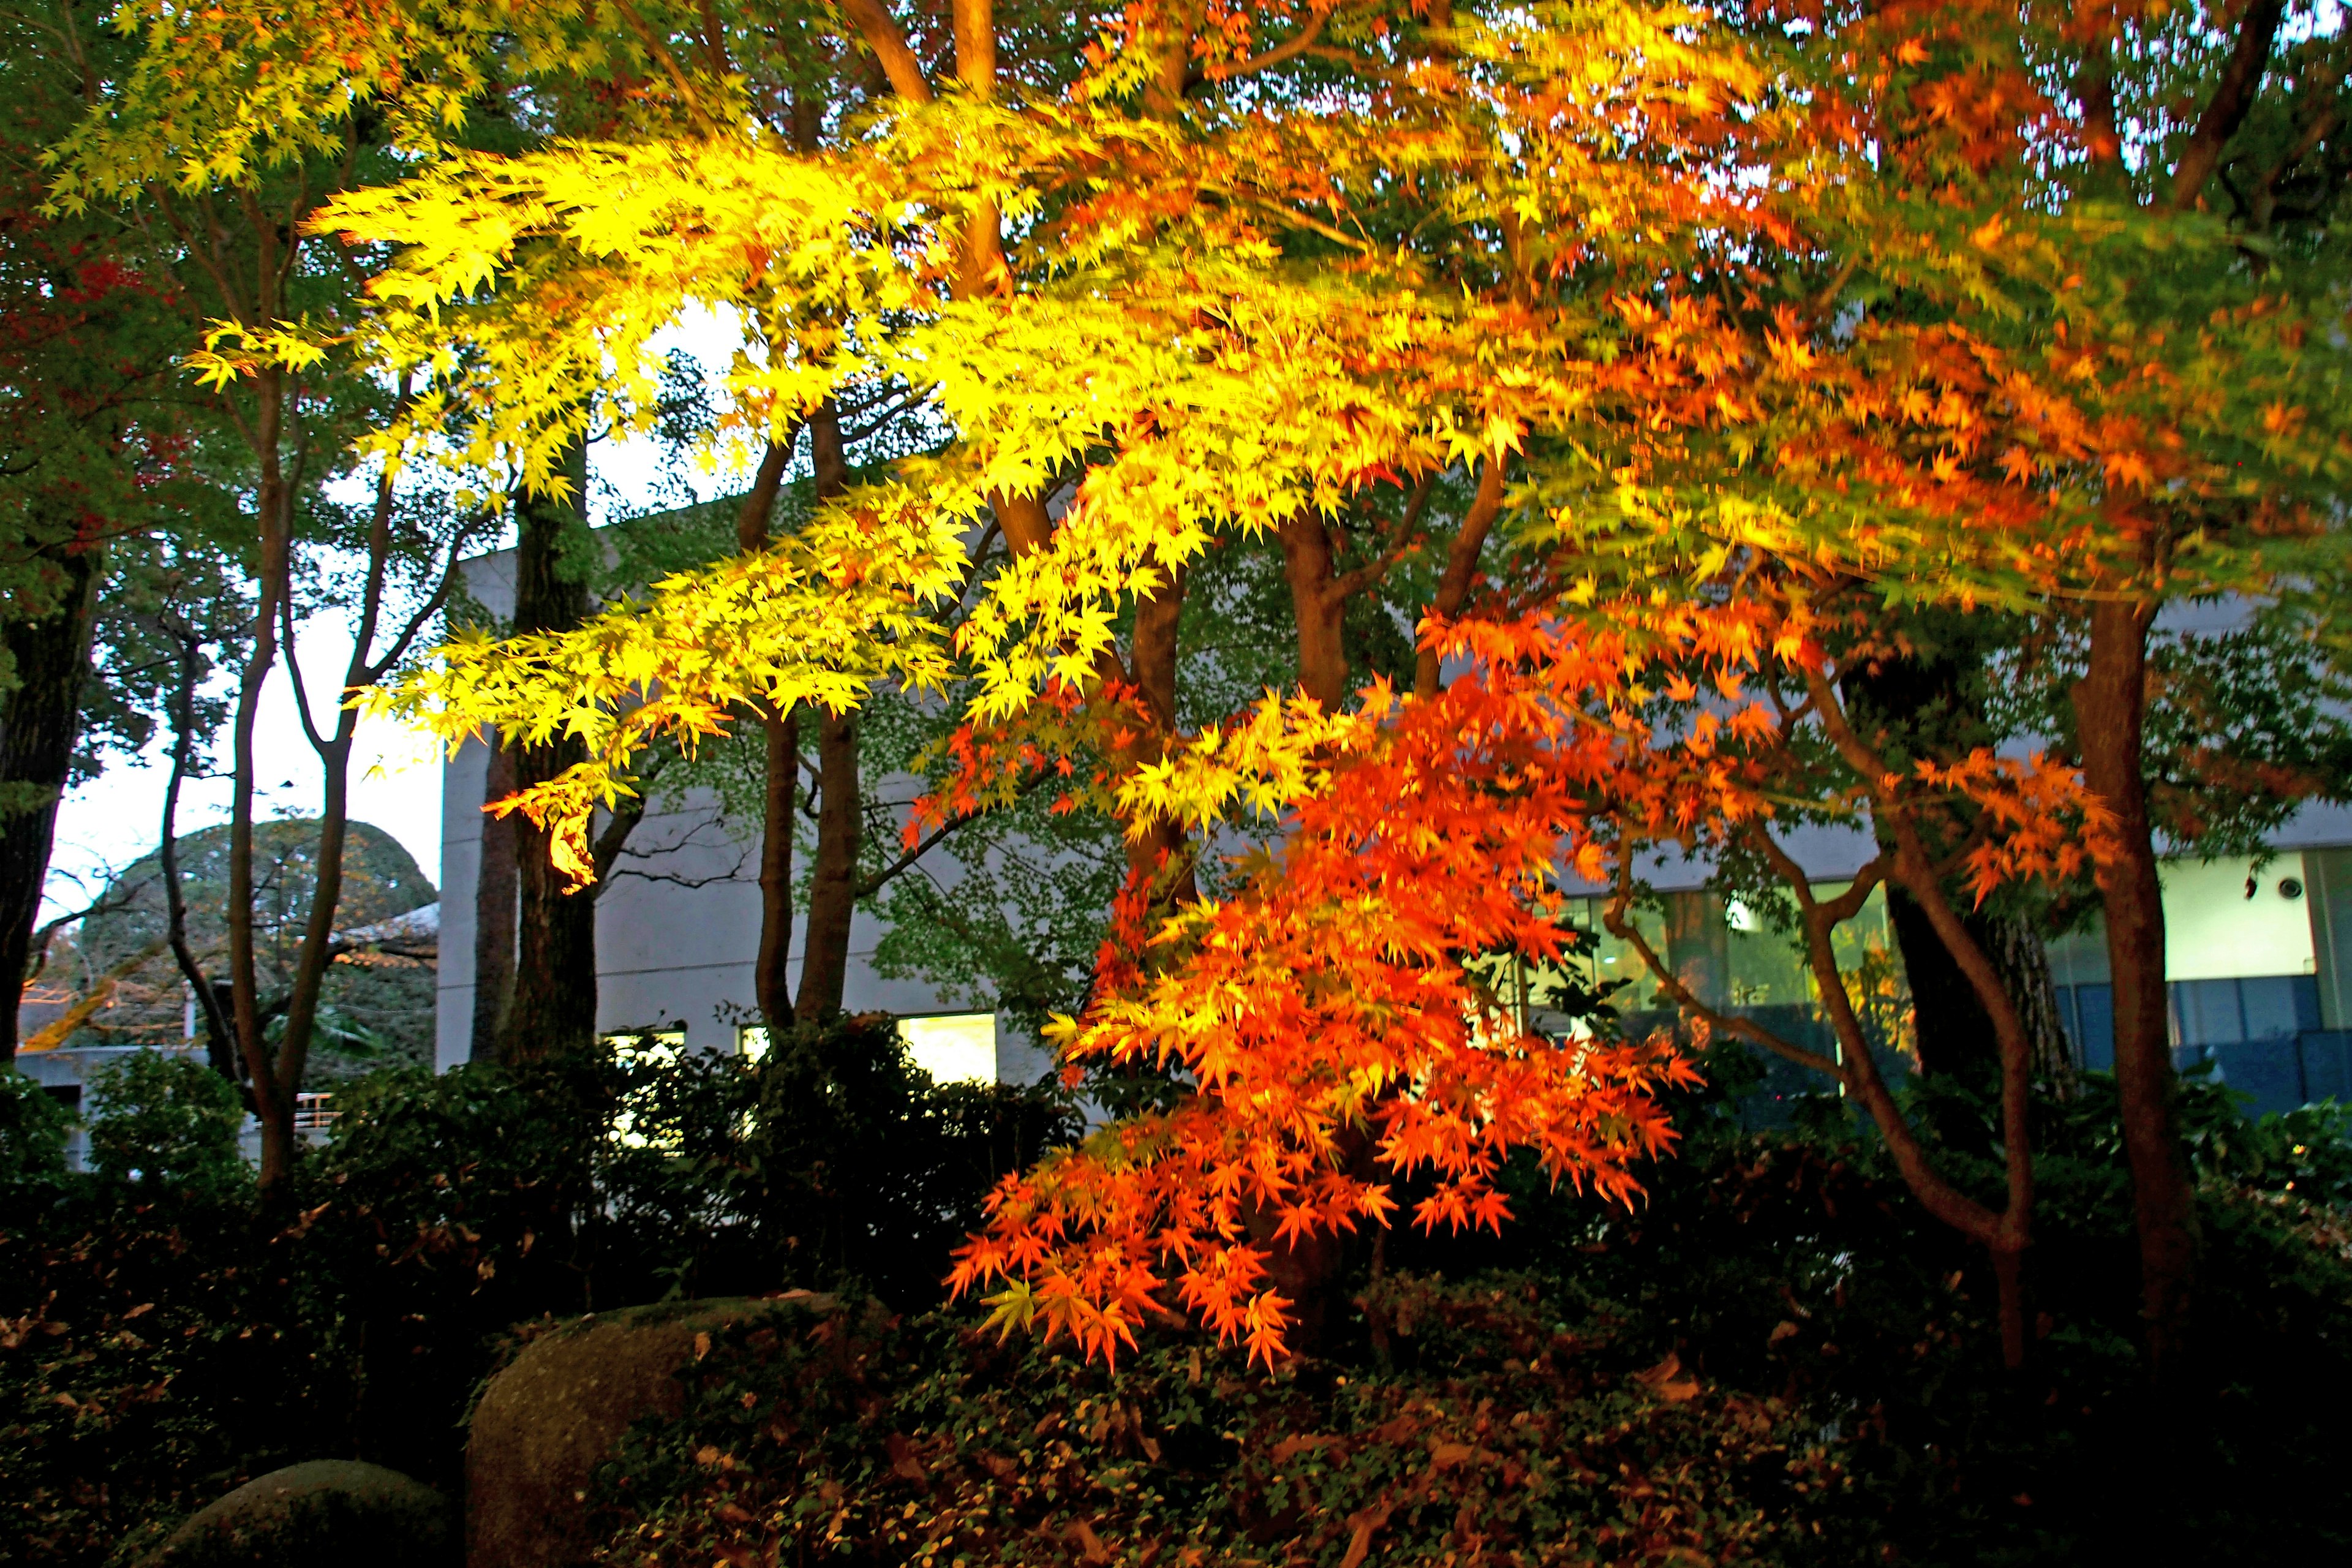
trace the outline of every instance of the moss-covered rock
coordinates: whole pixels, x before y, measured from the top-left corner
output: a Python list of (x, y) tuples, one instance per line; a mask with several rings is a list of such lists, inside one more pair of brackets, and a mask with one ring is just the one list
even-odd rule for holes
[(259, 1477), (196, 1513), (147, 1560), (147, 1568), (457, 1568), (458, 1542), (453, 1509), (440, 1493), (396, 1471), (358, 1461), (327, 1460), (299, 1464)]
[(486, 1385), (471, 1419), (467, 1453), (466, 1557), (473, 1568), (573, 1568), (592, 1551), (588, 1502), (593, 1473), (635, 1422), (647, 1415), (677, 1418), (686, 1400), (676, 1373), (709, 1348), (711, 1333), (768, 1318), (802, 1319), (834, 1310), (832, 1298), (796, 1292), (774, 1300), (731, 1299), (652, 1305), (587, 1316), (538, 1338)]

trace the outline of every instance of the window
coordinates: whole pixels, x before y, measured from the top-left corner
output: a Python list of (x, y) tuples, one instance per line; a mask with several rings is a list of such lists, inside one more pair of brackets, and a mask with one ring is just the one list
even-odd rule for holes
[(997, 1081), (996, 1018), (994, 1013), (967, 1013), (901, 1017), (898, 1029), (915, 1064), (941, 1084), (962, 1082), (993, 1083)]
[[(914, 1064), (939, 1083), (971, 1082), (992, 1083), (997, 1082), (996, 1019), (993, 1013), (922, 1015), (900, 1017), (897, 1027)], [(765, 1025), (746, 1025), (737, 1028), (737, 1053), (753, 1063), (764, 1059), (771, 1044)]]

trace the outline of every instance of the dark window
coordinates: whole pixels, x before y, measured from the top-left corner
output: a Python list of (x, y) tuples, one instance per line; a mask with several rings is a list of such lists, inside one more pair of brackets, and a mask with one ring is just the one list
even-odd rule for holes
[(2318, 1026), (2315, 979), (2305, 976), (2245, 978), (2239, 983), (2244, 1019), (2244, 1037), (2250, 1041), (2288, 1037)]
[(2240, 984), (2235, 978), (2179, 982), (2169, 987), (2176, 1023), (2175, 1045), (2181, 1047), (2207, 1047), (2242, 1042), (2249, 1037), (2242, 1006)]
[(2082, 1065), (2086, 1070), (2111, 1071), (2113, 1068), (2113, 994), (2111, 984), (2105, 983), (2061, 987), (2062, 1006)]

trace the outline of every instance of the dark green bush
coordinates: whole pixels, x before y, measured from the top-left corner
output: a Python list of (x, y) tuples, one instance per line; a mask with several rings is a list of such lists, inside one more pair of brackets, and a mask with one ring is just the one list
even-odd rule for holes
[[(2336, 1415), (2352, 1396), (2352, 1251), (2345, 1208), (2305, 1196), (2351, 1153), (2332, 1109), (2249, 1123), (2220, 1085), (2184, 1080), (2179, 1104), (2201, 1185), (2205, 1236), (2198, 1331), (2205, 1359), (2178, 1397), (2152, 1398), (2139, 1360), (2137, 1247), (2109, 1078), (2089, 1074), (2072, 1099), (2037, 1101), (2037, 1204), (2026, 1280), (2035, 1339), (2022, 1375), (2001, 1371), (1988, 1258), (1920, 1210), (1878, 1142), (1833, 1096), (1821, 1097), (1788, 1131), (1742, 1133), (1729, 1107), (1704, 1093), (1682, 1108), (1683, 1150), (1649, 1173), (1647, 1199), (1632, 1213), (1552, 1193), (1535, 1171), (1515, 1171), (1517, 1223), (1499, 1238), (1391, 1238), (1388, 1257), (1405, 1266), (1461, 1275), (1497, 1268), (1520, 1270), (1617, 1304), (1651, 1354), (1676, 1353), (1705, 1380), (1800, 1404), (1841, 1437), (1839, 1453), (1903, 1561), (1958, 1564), (2095, 1561), (2126, 1522), (2189, 1559), (2254, 1563), (2335, 1560), (2352, 1549), (2352, 1501), (2335, 1480)], [(1910, 1091), (1940, 1163), (1981, 1195), (1999, 1201), (1997, 1108), (1964, 1089), (1922, 1081)]]
[(89, 1133), (89, 1163), (99, 1176), (155, 1187), (211, 1188), (235, 1185), (251, 1179), (238, 1150), (238, 1137), (246, 1109), (238, 1090), (198, 1058), (184, 1054), (141, 1049), (103, 1064), (90, 1076), (89, 1091), (93, 1107)]
[[(1501, 1237), (1391, 1237), (1358, 1250), (1320, 1355), (1269, 1380), (1171, 1329), (1110, 1370), (972, 1332), (968, 1315), (935, 1311), (948, 1252), (994, 1178), (1075, 1130), (1068, 1104), (1052, 1092), (929, 1087), (880, 1020), (848, 1020), (782, 1037), (764, 1067), (695, 1055), (668, 1065), (605, 1051), (528, 1070), (385, 1075), (349, 1092), (337, 1134), (267, 1210), (247, 1184), (69, 1177), (58, 1169), (54, 1106), (0, 1097), (0, 1113), (46, 1141), (12, 1148), (0, 1215), (0, 1560), (86, 1567), (131, 1561), (175, 1521), (252, 1475), (300, 1458), (356, 1456), (454, 1488), (467, 1400), (519, 1323), (669, 1297), (869, 1288), (898, 1312), (851, 1313), (811, 1344), (740, 1343), (710, 1358), (684, 1421), (642, 1431), (610, 1489), (613, 1560), (750, 1561), (773, 1545), (881, 1563), (995, 1560), (1364, 1563), (1380, 1557), (2063, 1563), (2110, 1556), (2125, 1526), (2179, 1554), (2238, 1563), (2336, 1561), (2352, 1546), (2352, 1508), (2335, 1478), (2336, 1414), (2352, 1397), (2352, 1146), (2333, 1107), (2249, 1123), (2216, 1084), (2184, 1081), (2180, 1106), (2205, 1198), (2200, 1393), (2152, 1404), (2137, 1363), (2137, 1258), (2109, 1083), (2039, 1103), (2037, 1243), (2028, 1259), (2034, 1357), (2021, 1377), (1999, 1368), (1985, 1258), (1919, 1212), (1877, 1144), (1832, 1096), (1803, 1103), (1777, 1131), (1744, 1131), (1720, 1089), (1677, 1106), (1685, 1142), (1631, 1213), (1549, 1189), (1532, 1169), (1511, 1173), (1516, 1218)], [(1961, 1085), (1913, 1086), (1939, 1156), (1965, 1185), (1998, 1189), (1992, 1109)]]
[(14, 1200), (47, 1190), (65, 1174), (67, 1144), (72, 1122), (71, 1114), (41, 1087), (18, 1073), (0, 1071), (0, 1193)]

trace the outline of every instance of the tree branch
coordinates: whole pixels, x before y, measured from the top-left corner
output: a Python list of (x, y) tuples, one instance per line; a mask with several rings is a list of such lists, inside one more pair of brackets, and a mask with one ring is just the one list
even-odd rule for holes
[(2229, 63), (2177, 163), (2170, 204), (2176, 211), (2193, 210), (2220, 163), (2227, 145), (2252, 107), (2284, 9), (2284, 0), (2250, 0)]
[(1702, 1002), (1654, 951), (1626, 915), (1633, 893), (1629, 861), (1621, 861), (1614, 895), (1603, 912), (1603, 923), (1615, 937), (1631, 944), (1666, 994), (1682, 1009), (1700, 1018), (1714, 1031), (1748, 1041), (1801, 1066), (1835, 1079), (1842, 1077), (1837, 1062), (1792, 1044), (1749, 1018), (1722, 1012)]

